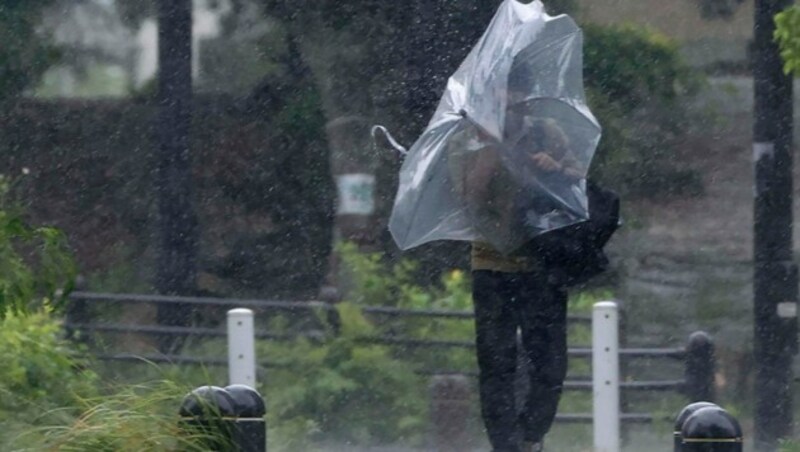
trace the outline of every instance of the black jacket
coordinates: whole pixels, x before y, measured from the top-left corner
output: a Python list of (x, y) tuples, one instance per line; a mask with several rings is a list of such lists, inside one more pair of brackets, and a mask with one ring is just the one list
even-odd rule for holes
[(568, 287), (583, 283), (608, 269), (609, 261), (603, 248), (620, 224), (620, 199), (614, 192), (600, 187), (591, 181), (587, 181), (587, 192), (589, 212), (589, 220), (541, 234), (526, 245), (532, 253), (541, 257), (551, 282), (562, 287)]

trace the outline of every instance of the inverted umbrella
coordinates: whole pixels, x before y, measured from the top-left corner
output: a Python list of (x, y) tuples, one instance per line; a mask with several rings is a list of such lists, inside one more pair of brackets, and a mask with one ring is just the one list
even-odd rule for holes
[(400, 172), (400, 183), (389, 224), (390, 230), (400, 249), (408, 249), (433, 240), (485, 241), (501, 252), (510, 253), (537, 235), (588, 219), (585, 176), (601, 134), (600, 126), (586, 105), (582, 77), (582, 33), (572, 19), (565, 15), (553, 17), (546, 15), (541, 1), (524, 4), (514, 0), (505, 0), (480, 40), (450, 79), (436, 111), (425, 131), (409, 150)]

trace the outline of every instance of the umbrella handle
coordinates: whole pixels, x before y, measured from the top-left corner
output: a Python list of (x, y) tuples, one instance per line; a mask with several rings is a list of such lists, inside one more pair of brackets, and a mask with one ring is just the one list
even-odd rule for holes
[(374, 125), (371, 129), (371, 135), (373, 140), (373, 144), (378, 148), (378, 134), (381, 133), (388, 144), (391, 148), (404, 156), (407, 155), (408, 151), (407, 148), (398, 143), (393, 137), (387, 129), (387, 128), (381, 125)]

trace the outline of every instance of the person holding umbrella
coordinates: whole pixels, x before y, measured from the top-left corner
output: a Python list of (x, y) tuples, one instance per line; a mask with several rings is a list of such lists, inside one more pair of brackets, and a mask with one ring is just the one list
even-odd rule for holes
[[(481, 412), (494, 451), (541, 451), (543, 439), (554, 419), (567, 369), (566, 325), (567, 297), (566, 289), (548, 278), (547, 263), (528, 246), (507, 254), (499, 251), (489, 243), (480, 240), (472, 242), (471, 261)], [(528, 210), (538, 210), (540, 215), (546, 210), (554, 208), (548, 197), (538, 194), (534, 183), (523, 186), (514, 182), (514, 175), (503, 162), (503, 153), (493, 148), (504, 144), (496, 143), (476, 126), (464, 130), (463, 136), (451, 141), (450, 174), (458, 195), (470, 209), (476, 227), (486, 234), (510, 237), (519, 235), (526, 226), (523, 218)], [(511, 143), (516, 165), (542, 179), (549, 179), (549, 185), (578, 183), (584, 172), (569, 151), (568, 138), (553, 120), (536, 119), (531, 121), (523, 137), (504, 137)], [(527, 363), (518, 370), (525, 372), (527, 391), (521, 398), (516, 387), (519, 354)], [(526, 121), (519, 111), (508, 111), (507, 121)], [(468, 149), (470, 143), (485, 143), (475, 149)]]
[[(460, 240), (472, 242), (471, 257), (481, 413), (494, 452), (542, 451), (542, 441), (554, 420), (567, 368), (566, 327), (567, 287), (602, 271), (607, 263), (601, 249), (617, 225), (618, 205), (586, 182), (586, 173), (600, 138), (601, 128), (586, 105), (582, 77), (582, 32), (569, 16), (547, 16), (541, 1), (504, 0), (483, 36), (450, 79), (438, 107), (425, 131), (408, 151), (400, 171), (400, 182), (388, 228), (401, 250), (436, 240)], [(527, 392), (523, 395), (515, 389), (519, 355), (522, 359)], [(606, 208), (601, 214), (602, 224), (595, 225), (595, 212), (590, 212), (590, 205)]]

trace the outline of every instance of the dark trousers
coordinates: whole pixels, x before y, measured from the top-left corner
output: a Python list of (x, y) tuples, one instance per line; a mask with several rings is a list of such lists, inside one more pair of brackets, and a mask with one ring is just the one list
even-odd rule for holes
[[(538, 273), (507, 273), (477, 270), (473, 272), (473, 296), (475, 309), (477, 358), (479, 369), (479, 387), (482, 417), (493, 449), (497, 452), (518, 452), (522, 440), (533, 442), (540, 441), (550, 428), (554, 419), (567, 369), (566, 319), (567, 291), (548, 284), (546, 276)], [(518, 367), (518, 330), (520, 334), (521, 356), (523, 376), (527, 391), (521, 392), (514, 378)]]

